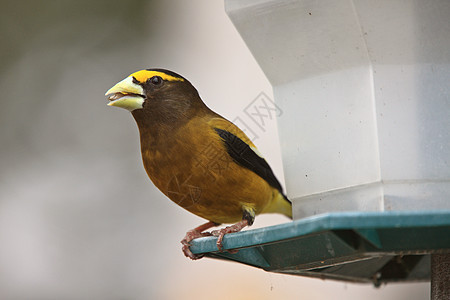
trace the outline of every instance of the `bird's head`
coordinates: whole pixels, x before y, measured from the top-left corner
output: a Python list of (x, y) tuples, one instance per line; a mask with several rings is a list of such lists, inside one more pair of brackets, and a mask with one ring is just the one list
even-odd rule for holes
[(173, 114), (177, 112), (183, 113), (195, 104), (202, 103), (197, 91), (188, 80), (174, 72), (162, 69), (146, 69), (135, 72), (119, 82), (105, 93), (109, 101), (108, 105), (123, 108), (135, 114), (147, 114), (153, 111), (152, 115), (158, 114)]

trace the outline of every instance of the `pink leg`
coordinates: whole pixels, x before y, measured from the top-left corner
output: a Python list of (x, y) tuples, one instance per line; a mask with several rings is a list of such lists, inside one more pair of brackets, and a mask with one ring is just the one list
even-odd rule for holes
[(208, 222), (197, 227), (187, 232), (185, 236), (181, 242), (183, 246), (182, 245), (182, 250), (185, 256), (190, 258), (193, 260), (199, 259), (203, 257), (203, 255), (196, 255), (191, 252), (189, 248), (190, 246), (190, 242), (194, 239), (201, 237), (209, 236), (212, 234), (208, 232), (202, 232), (210, 228), (221, 225), (210, 221)]
[[(218, 239), (216, 243), (219, 250), (219, 251), (223, 251), (223, 239), (225, 235), (225, 234), (237, 232), (241, 231), (244, 227), (249, 226), (249, 221), (246, 219), (244, 219), (232, 225), (221, 229), (212, 231), (211, 234), (218, 237)], [(236, 253), (234, 252), (229, 252), (232, 253)]]

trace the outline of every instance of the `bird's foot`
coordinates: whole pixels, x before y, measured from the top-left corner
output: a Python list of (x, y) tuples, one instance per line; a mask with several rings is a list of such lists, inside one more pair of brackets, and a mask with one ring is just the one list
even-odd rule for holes
[(217, 223), (212, 222), (208, 222), (194, 229), (187, 232), (185, 236), (181, 241), (182, 247), (182, 251), (185, 256), (193, 260), (196, 260), (201, 258), (205, 255), (201, 254), (193, 254), (190, 249), (190, 242), (195, 239), (197, 238), (209, 236), (213, 235), (209, 232), (202, 232), (205, 230), (218, 225)]
[(204, 256), (200, 254), (193, 254), (190, 249), (190, 242), (195, 239), (198, 238), (207, 236), (211, 236), (211, 233), (207, 232), (201, 232), (195, 230), (195, 229), (187, 232), (185, 236), (181, 241), (182, 245), (182, 250), (185, 256), (193, 260), (201, 259)]
[[(224, 251), (223, 250), (223, 239), (225, 235), (229, 233), (233, 233), (241, 231), (244, 227), (248, 225), (248, 221), (245, 219), (237, 223), (218, 230), (215, 230), (211, 232), (212, 235), (218, 237), (216, 244), (220, 252)], [(232, 253), (236, 253), (239, 251), (235, 250), (228, 250), (228, 252)]]

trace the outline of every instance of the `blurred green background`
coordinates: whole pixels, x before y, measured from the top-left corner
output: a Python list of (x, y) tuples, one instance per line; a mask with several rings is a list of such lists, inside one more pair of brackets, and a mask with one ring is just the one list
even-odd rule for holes
[[(144, 68), (159, 67), (170, 69), (186, 77), (196, 86), (207, 105), (230, 120), (237, 118), (252, 126), (242, 110), (262, 92), (272, 97), (270, 85), (226, 15), (221, 1), (0, 1), (0, 95), (0, 299), (377, 299), (428, 299), (429, 289), (428, 283), (391, 285), (378, 289), (368, 286), (273, 274), (241, 265), (207, 259), (193, 262), (182, 256), (180, 240), (186, 232), (204, 221), (174, 205), (155, 188), (147, 177), (141, 163), (137, 128), (130, 114), (123, 110), (107, 107), (104, 92), (117, 82), (133, 72)], [(278, 178), (283, 182), (282, 166), (275, 120), (264, 128), (254, 127), (257, 138), (255, 142), (272, 166)], [(259, 216), (254, 227), (259, 227), (287, 221), (282, 216)]]

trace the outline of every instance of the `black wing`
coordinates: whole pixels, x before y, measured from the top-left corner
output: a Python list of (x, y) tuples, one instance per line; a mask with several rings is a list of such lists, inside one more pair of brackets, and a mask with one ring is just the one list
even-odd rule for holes
[(264, 158), (261, 157), (252, 150), (249, 145), (239, 138), (233, 134), (227, 131), (222, 129), (214, 128), (215, 130), (222, 139), (226, 147), (228, 153), (236, 163), (252, 171), (258, 175), (263, 179), (271, 186), (278, 190), (284, 197), (284, 198), (290, 202), (284, 194), (281, 186), (279, 182), (275, 176), (272, 170)]

